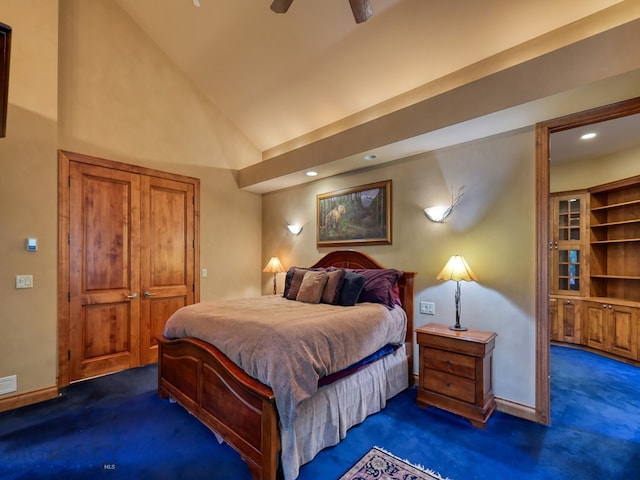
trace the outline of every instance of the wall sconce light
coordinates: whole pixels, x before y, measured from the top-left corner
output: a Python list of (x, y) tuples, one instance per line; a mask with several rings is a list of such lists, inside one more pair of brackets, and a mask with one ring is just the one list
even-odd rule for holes
[(303, 228), (304, 227), (300, 224), (292, 224), (287, 221), (286, 220), (287, 227), (290, 232), (294, 235), (299, 235), (301, 232)]
[(273, 273), (273, 294), (276, 295), (276, 277), (277, 273), (285, 272), (286, 271), (283, 266), (278, 257), (271, 257), (267, 265), (264, 267), (263, 272), (268, 273)]
[(428, 207), (424, 209), (425, 215), (432, 221), (436, 223), (443, 223), (446, 218), (451, 214), (455, 206), (459, 203), (461, 198), (463, 195), (462, 191), (465, 187), (463, 185), (458, 191), (457, 195), (454, 196), (452, 188), (451, 205), (444, 205)]

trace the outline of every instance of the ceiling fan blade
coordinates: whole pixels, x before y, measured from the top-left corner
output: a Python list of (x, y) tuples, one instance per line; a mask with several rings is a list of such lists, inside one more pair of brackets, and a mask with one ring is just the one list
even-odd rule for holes
[(349, 0), (351, 7), (356, 23), (362, 23), (368, 20), (368, 19), (373, 13), (371, 5), (369, 0)]
[(286, 13), (291, 5), (293, 1), (294, 0), (274, 0), (271, 5), (271, 10), (276, 13)]

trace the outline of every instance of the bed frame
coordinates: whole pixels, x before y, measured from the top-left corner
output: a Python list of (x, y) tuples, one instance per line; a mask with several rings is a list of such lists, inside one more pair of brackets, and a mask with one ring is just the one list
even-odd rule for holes
[[(270, 388), (248, 375), (232, 362), (217, 348), (206, 342), (193, 338), (170, 340), (162, 336), (158, 341), (158, 395), (163, 398), (171, 397), (208, 427), (237, 451), (248, 465), (254, 480), (277, 480), (280, 449), (280, 437), (278, 429), (278, 415), (273, 392)], [(413, 350), (413, 307), (414, 295), (413, 284), (415, 273), (406, 271), (399, 281), (401, 302), (406, 312), (408, 321), (405, 342), (408, 359), (409, 386), (412, 382)], [(328, 253), (312, 267), (368, 268), (384, 268), (368, 255), (352, 250), (341, 250)]]

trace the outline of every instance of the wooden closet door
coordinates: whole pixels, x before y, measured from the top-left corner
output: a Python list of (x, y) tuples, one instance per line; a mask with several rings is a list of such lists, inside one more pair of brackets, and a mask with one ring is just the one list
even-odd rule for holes
[(132, 173), (70, 161), (69, 176), (69, 330), (69, 370), (70, 382), (136, 366), (140, 363), (139, 333), (140, 303), (140, 176)]
[(141, 328), (140, 343), (141, 365), (157, 361), (157, 349), (156, 336), (161, 335), (166, 321), (172, 313), (181, 307), (194, 303), (195, 291), (195, 282), (194, 259), (195, 255), (194, 216), (195, 193), (193, 184), (150, 176), (142, 176), (141, 181), (141, 284), (142, 288), (141, 309)]

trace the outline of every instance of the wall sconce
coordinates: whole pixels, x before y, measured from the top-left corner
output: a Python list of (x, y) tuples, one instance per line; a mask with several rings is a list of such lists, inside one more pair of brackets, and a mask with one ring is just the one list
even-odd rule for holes
[(276, 277), (277, 273), (285, 272), (286, 271), (283, 266), (278, 257), (271, 257), (267, 265), (264, 267), (263, 272), (268, 273), (273, 273), (273, 294), (276, 295)]
[(298, 235), (302, 232), (303, 226), (299, 224), (291, 224), (287, 221), (286, 220), (288, 230), (294, 235)]
[(463, 195), (462, 191), (465, 187), (463, 185), (458, 191), (457, 196), (454, 196), (452, 188), (451, 205), (443, 205), (424, 208), (425, 215), (432, 221), (436, 223), (443, 223), (446, 218), (451, 214), (455, 206), (459, 203), (461, 198)]

